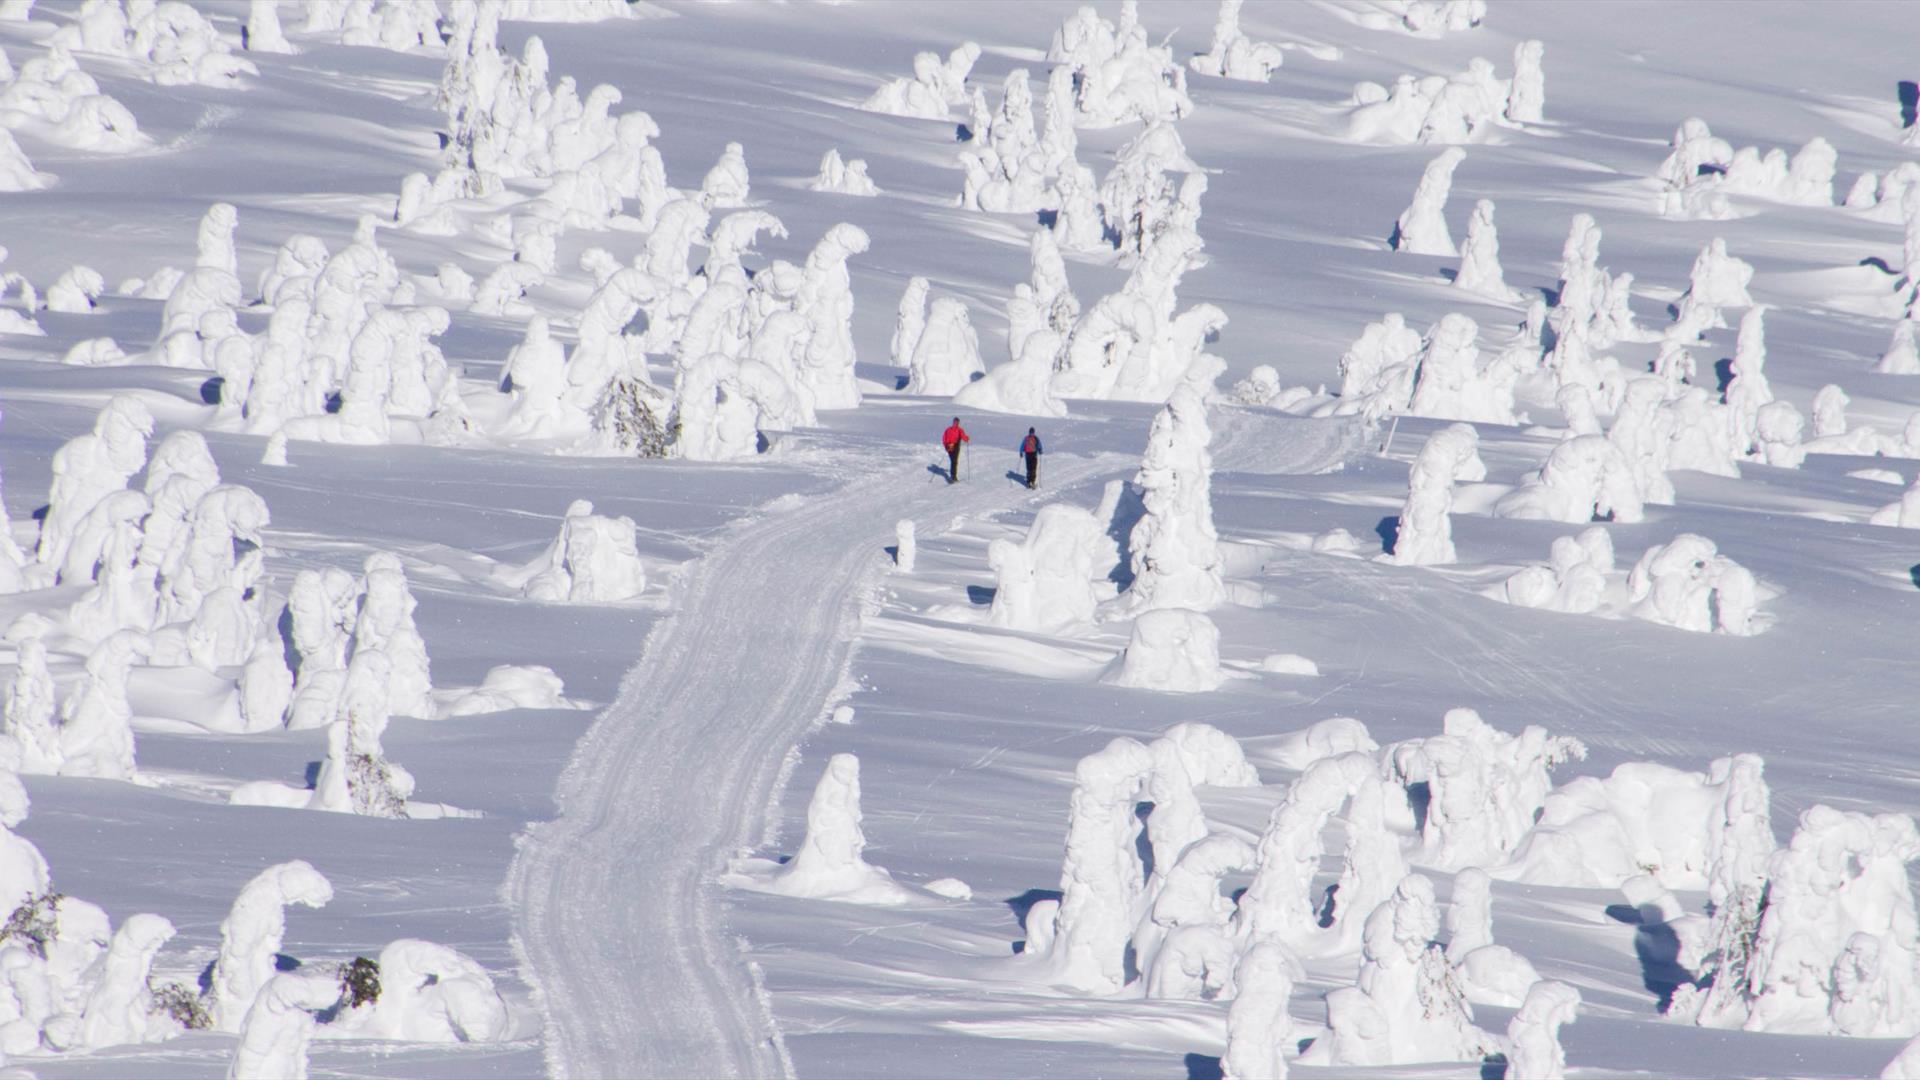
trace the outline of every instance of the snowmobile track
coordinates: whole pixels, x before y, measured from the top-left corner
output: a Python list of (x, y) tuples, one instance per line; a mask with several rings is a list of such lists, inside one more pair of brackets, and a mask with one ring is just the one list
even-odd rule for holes
[[(1047, 490), (1010, 496), (1001, 484), (926, 485), (917, 463), (748, 522), (680, 576), (670, 616), (656, 626), (616, 697), (578, 744), (555, 794), (560, 814), (524, 833), (505, 888), (519, 920), (517, 943), (525, 975), (541, 994), (549, 1074), (556, 1076), (774, 1076), (784, 1072), (775, 1031), (732, 936), (725, 932), (715, 878), (731, 855), (753, 846), (787, 755), (829, 704), (854, 642), (862, 598), (884, 574), (893, 521), (909, 516), (930, 525), (1055, 497)], [(1053, 490), (1099, 472), (1122, 473), (1133, 463), (1118, 454), (1092, 458), (1056, 457), (1049, 485)]]

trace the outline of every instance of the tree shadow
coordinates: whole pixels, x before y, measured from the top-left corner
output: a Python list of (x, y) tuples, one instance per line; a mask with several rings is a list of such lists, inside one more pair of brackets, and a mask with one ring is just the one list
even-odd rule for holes
[(1184, 1063), (1187, 1070), (1187, 1080), (1223, 1080), (1224, 1074), (1220, 1058), (1196, 1053), (1187, 1053), (1184, 1058)]
[(1398, 514), (1381, 518), (1374, 530), (1381, 540), (1383, 553), (1392, 554), (1395, 549), (1400, 520)]
[[(1030, 910), (1035, 904), (1049, 900), (1057, 903), (1063, 899), (1063, 893), (1056, 889), (1030, 889), (1025, 892), (1008, 898), (1004, 902), (1012, 913), (1016, 922), (1023, 930)], [(1012, 954), (1019, 955), (1025, 951), (1026, 941), (1023, 939), (1012, 942)]]
[(1693, 983), (1690, 975), (1677, 962), (1680, 943), (1672, 928), (1664, 921), (1652, 922), (1644, 911), (1628, 904), (1612, 904), (1605, 909), (1605, 914), (1616, 921), (1636, 927), (1634, 943), (1636, 955), (1642, 967), (1642, 978), (1645, 989), (1656, 995), (1662, 1012), (1669, 1007), (1674, 993), (1680, 986)]
[(1121, 592), (1127, 590), (1133, 582), (1131, 536), (1135, 526), (1145, 513), (1145, 508), (1139, 492), (1131, 483), (1123, 481), (1120, 495), (1106, 534), (1116, 543), (1119, 555), (1118, 561), (1108, 577)]

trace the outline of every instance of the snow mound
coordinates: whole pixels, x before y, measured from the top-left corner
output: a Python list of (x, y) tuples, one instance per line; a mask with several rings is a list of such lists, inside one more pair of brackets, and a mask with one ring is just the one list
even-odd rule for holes
[(1174, 692), (1213, 691), (1228, 678), (1219, 665), (1218, 631), (1210, 619), (1200, 612), (1177, 608), (1160, 608), (1144, 612), (1135, 621), (1128, 646), (1102, 680), (1116, 686)]

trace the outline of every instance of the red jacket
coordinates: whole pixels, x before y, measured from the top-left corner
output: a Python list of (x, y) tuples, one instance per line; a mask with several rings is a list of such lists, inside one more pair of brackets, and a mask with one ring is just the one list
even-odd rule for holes
[(949, 452), (961, 442), (970, 442), (970, 437), (960, 425), (956, 423), (950, 425), (942, 435), (942, 444)]

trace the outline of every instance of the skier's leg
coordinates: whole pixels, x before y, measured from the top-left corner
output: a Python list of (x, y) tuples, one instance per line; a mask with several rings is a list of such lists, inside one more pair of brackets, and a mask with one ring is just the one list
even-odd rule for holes
[(1026, 485), (1030, 490), (1037, 487), (1038, 454), (1026, 454)]
[(958, 477), (958, 465), (960, 452), (958, 444), (953, 447), (949, 448), (950, 463), (949, 472), (949, 484), (956, 482)]

